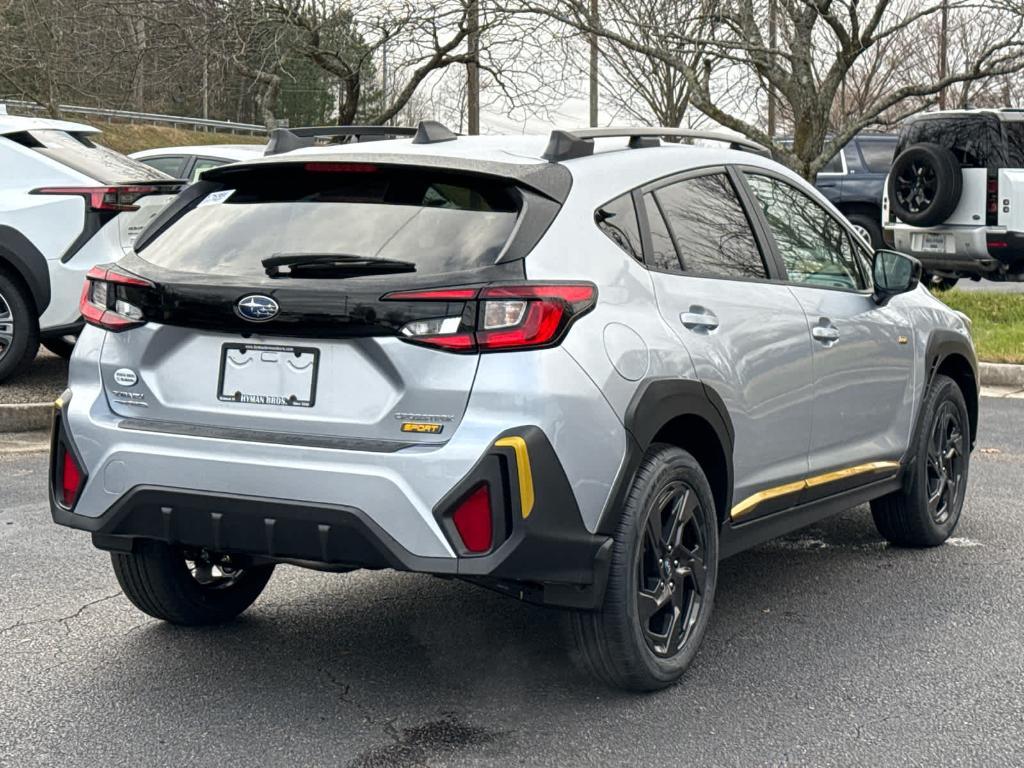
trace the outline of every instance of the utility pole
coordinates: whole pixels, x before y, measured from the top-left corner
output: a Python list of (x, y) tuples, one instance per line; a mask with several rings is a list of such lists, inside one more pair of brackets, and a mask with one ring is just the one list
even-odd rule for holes
[[(948, 0), (943, 0), (941, 8), (939, 50), (939, 58), (938, 65), (940, 81), (946, 78), (948, 71)], [(945, 111), (947, 104), (947, 88), (943, 87), (939, 93), (939, 108)]]
[[(777, 0), (769, 0), (769, 46), (771, 50), (770, 57), (774, 65), (775, 56), (774, 52), (777, 46)], [(769, 81), (768, 86), (768, 132), (769, 138), (774, 139), (776, 135), (777, 127), (777, 114), (776, 95), (773, 86)]]
[[(599, 56), (598, 37), (596, 31), (592, 31), (589, 36), (590, 50), (589, 73), (589, 123), (591, 127), (597, 127), (598, 123), (598, 68)], [(590, 0), (590, 24), (592, 28), (598, 24), (598, 0)]]
[(477, 136), (480, 132), (480, 87), (479, 64), (479, 0), (471, 0), (468, 9), (468, 50), (470, 59), (467, 65), (467, 122), (468, 134)]

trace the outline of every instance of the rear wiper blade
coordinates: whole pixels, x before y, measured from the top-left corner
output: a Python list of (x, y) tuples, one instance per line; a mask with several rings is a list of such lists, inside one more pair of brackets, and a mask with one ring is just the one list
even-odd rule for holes
[(276, 254), (261, 261), (266, 273), (269, 277), (340, 277), (359, 274), (382, 274), (411, 272), (417, 270), (414, 263), (400, 260), (335, 253), (294, 253), (292, 254)]

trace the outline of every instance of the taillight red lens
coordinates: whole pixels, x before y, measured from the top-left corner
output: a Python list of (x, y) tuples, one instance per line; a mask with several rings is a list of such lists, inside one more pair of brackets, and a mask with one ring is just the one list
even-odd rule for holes
[(144, 324), (143, 314), (140, 308), (124, 299), (119, 286), (129, 286), (151, 288), (155, 286), (148, 281), (113, 269), (102, 267), (94, 267), (87, 273), (80, 299), (80, 314), (87, 323), (115, 332), (127, 330)]
[(989, 179), (987, 189), (987, 214), (998, 214), (998, 180), (994, 179)]
[(83, 475), (71, 451), (64, 449), (61, 473), (61, 502), (66, 508), (71, 508), (77, 499), (82, 483)]
[(394, 292), (383, 295), (382, 300), (401, 301), (457, 302), (478, 301), (476, 328), (471, 332), (462, 327), (447, 334), (419, 334), (412, 332), (415, 322), (403, 328), (402, 340), (459, 352), (511, 351), (555, 345), (564, 337), (569, 325), (596, 305), (597, 288), (591, 283), (521, 283), (523, 284), (492, 285), (481, 288), (444, 288)]
[(488, 486), (484, 484), (475, 489), (459, 506), (453, 514), (452, 520), (468, 552), (477, 553), (485, 552), (492, 547), (492, 519), (489, 490)]
[(151, 185), (119, 185), (99, 187), (46, 187), (32, 190), (31, 194), (48, 195), (76, 195), (85, 198), (90, 209), (97, 211), (110, 211), (117, 212), (138, 210), (137, 201), (146, 195), (162, 193), (175, 193), (179, 188)]

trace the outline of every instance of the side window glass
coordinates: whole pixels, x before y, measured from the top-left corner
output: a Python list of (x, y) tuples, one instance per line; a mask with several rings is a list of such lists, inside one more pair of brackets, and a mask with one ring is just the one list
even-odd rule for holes
[(702, 276), (751, 279), (768, 277), (766, 268), (749, 223), (729, 178), (724, 173), (715, 173), (683, 180), (658, 189), (655, 194), (675, 240), (684, 273)]
[(843, 174), (843, 168), (841, 155), (844, 150), (840, 150), (840, 152), (833, 156), (829, 161), (818, 173), (831, 174)]
[(648, 264), (651, 268), (678, 273), (682, 271), (678, 254), (660, 208), (653, 194), (649, 193), (644, 196), (645, 206), (651, 238), (652, 250)]
[(201, 173), (214, 168), (224, 165), (224, 162), (208, 158), (198, 158), (193, 166), (191, 182), (197, 181)]
[(640, 233), (637, 216), (631, 194), (627, 193), (603, 205), (595, 214), (595, 220), (598, 227), (617, 245), (630, 256), (638, 261), (642, 261), (642, 250)]
[(180, 172), (184, 158), (180, 156), (162, 156), (143, 159), (142, 162), (170, 176), (175, 177)]
[(853, 290), (866, 288), (866, 280), (858, 264), (853, 245), (846, 231), (833, 216), (809, 196), (789, 184), (767, 176), (747, 173), (746, 178), (762, 208), (791, 282)]

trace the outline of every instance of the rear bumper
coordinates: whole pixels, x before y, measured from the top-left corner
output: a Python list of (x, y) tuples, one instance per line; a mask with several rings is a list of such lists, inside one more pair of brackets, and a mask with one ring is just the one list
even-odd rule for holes
[[(1002, 228), (986, 227), (942, 227), (920, 228), (896, 223), (884, 225), (883, 236), (887, 244), (896, 250), (913, 255), (921, 261), (926, 270), (941, 273), (967, 273), (971, 274), (1004, 272), (1024, 259), (1024, 233), (1010, 232)], [(946, 237), (946, 247), (944, 252), (937, 252), (924, 249), (924, 235), (941, 235)]]
[[(54, 522), (91, 533), (96, 547), (130, 553), (139, 541), (148, 540), (244, 556), (264, 562), (285, 562), (322, 569), (385, 568), (464, 578), (534, 603), (578, 608), (596, 608), (602, 604), (610, 555), (611, 539), (587, 531), (562, 466), (543, 431), (529, 425), (500, 434), (471, 469), (431, 510), (438, 529), (444, 532), (453, 556), (425, 556), (413, 553), (375, 521), (373, 514), (356, 506), (149, 484), (132, 485), (98, 516), (78, 514), (59, 503), (55, 490), (60, 484), (58, 457), (61, 449), (80, 455), (65, 425), (64, 406), (55, 410), (50, 478), (50, 505)], [(466, 553), (450, 519), (456, 505), (484, 482), (490, 487), (495, 545), (485, 554)], [(521, 439), (522, 452), (498, 443), (509, 437)], [(529, 496), (524, 496), (523, 482), (529, 482)], [(528, 461), (525, 475), (519, 465)]]

